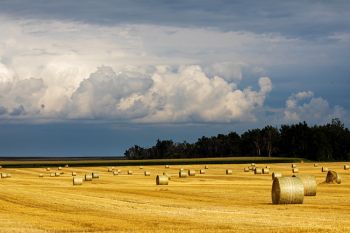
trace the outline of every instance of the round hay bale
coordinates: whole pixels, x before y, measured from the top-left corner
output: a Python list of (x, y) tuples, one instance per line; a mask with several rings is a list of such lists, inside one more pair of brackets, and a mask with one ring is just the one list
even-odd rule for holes
[(263, 174), (269, 174), (269, 168), (263, 168), (262, 171)]
[(73, 175), (71, 176), (76, 176), (78, 174), (75, 172), (70, 173)]
[(50, 168), (46, 168), (46, 171), (50, 171)]
[(208, 165), (205, 165), (205, 169), (209, 169)]
[(206, 173), (205, 169), (200, 169), (200, 174), (205, 174)]
[(330, 170), (326, 167), (322, 167), (321, 170), (323, 172), (328, 172)]
[(92, 174), (85, 174), (85, 181), (92, 181), (93, 177), (92, 178)]
[(276, 179), (274, 178), (278, 178), (282, 177), (282, 174), (278, 172), (273, 172), (272, 175), (272, 180)]
[(113, 171), (113, 173), (112, 171), (113, 175), (118, 175), (119, 174), (118, 171)]
[(189, 176), (188, 175), (186, 171), (184, 170), (180, 170), (179, 173), (179, 177), (182, 178)]
[(254, 171), (254, 167), (250, 166), (248, 166), (248, 169), (252, 171)]
[(314, 167), (318, 167), (318, 164), (316, 163), (314, 163)]
[(130, 175), (134, 174), (133, 173), (133, 171), (132, 170), (128, 170), (127, 174)]
[(298, 166), (296, 164), (292, 164), (291, 166), (292, 168), (296, 168)]
[(50, 177), (54, 177), (55, 175), (55, 173), (50, 173)]
[(7, 178), (7, 173), (1, 173), (1, 178)]
[(140, 166), (139, 169), (143, 169), (143, 166)]
[(169, 168), (169, 165), (165, 165), (165, 168)]
[(184, 171), (184, 168), (180, 168), (180, 171)]
[(272, 198), (272, 203), (275, 204), (302, 204), (304, 199), (304, 187), (302, 182), (300, 179), (293, 177), (278, 177), (280, 178), (275, 178), (273, 181), (271, 194)]
[(0, 166), (0, 170), (2, 168), (1, 164)]
[(249, 172), (251, 170), (248, 168), (244, 168), (244, 172)]
[(226, 169), (226, 175), (232, 175), (232, 170), (230, 169)]
[(65, 168), (68, 168), (70, 166), (67, 164), (66, 163)]
[(168, 185), (168, 176), (162, 175), (157, 175), (156, 180), (156, 184), (159, 185)]
[(292, 171), (294, 173), (299, 173), (299, 169), (297, 168), (293, 168)]
[(317, 186), (317, 182), (315, 176), (311, 175), (294, 175), (292, 176), (298, 178), (302, 181), (304, 188), (304, 196), (316, 196)]
[(257, 165), (255, 163), (251, 163), (251, 166), (254, 167)]
[(188, 175), (191, 176), (195, 176), (196, 173), (195, 170), (191, 169), (189, 170), (188, 171)]
[(144, 171), (144, 176), (150, 176), (150, 171)]
[(39, 175), (39, 177), (43, 177), (44, 176), (41, 172)]
[(61, 168), (59, 165), (58, 170), (62, 170), (62, 166)]
[(98, 179), (100, 177), (98, 173), (94, 172), (92, 174), (92, 178), (94, 179)]
[(260, 168), (255, 168), (254, 173), (255, 174), (262, 174), (262, 169)]
[(55, 176), (57, 177), (61, 175), (60, 172), (55, 172)]
[(331, 170), (327, 172), (326, 181), (326, 183), (334, 183), (341, 184), (341, 177), (337, 172), (333, 171), (332, 172)]
[(348, 165), (344, 165), (344, 170), (349, 170), (350, 168), (350, 166)]
[(113, 169), (112, 168), (108, 168), (108, 172), (113, 172)]
[(121, 170), (119, 169), (115, 170), (118, 172), (119, 175), (121, 172)]
[(73, 185), (82, 185), (83, 183), (83, 178), (81, 177), (73, 177)]

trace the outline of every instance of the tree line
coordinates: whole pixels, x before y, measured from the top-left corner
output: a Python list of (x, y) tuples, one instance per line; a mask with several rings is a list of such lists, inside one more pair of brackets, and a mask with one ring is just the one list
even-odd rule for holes
[(184, 142), (176, 143), (171, 140), (157, 140), (156, 144), (149, 148), (144, 148), (136, 145), (126, 150), (124, 154), (126, 159), (152, 159), (175, 158), (223, 157), (246, 156), (287, 157), (296, 157), (308, 159), (316, 161), (337, 161), (350, 160), (350, 132), (338, 118), (324, 125), (320, 125), (308, 126), (306, 122), (288, 125), (282, 125), (278, 128), (269, 125), (261, 129), (260, 128), (248, 130), (240, 135), (234, 131), (227, 134), (220, 134), (210, 137), (202, 137), (193, 143)]

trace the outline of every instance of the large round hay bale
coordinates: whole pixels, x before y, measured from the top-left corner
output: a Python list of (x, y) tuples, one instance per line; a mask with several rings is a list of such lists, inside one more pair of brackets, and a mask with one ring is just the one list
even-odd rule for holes
[(299, 173), (299, 169), (297, 168), (293, 168), (292, 171), (294, 173)]
[(65, 168), (68, 168), (70, 166), (67, 164), (66, 163)]
[(316, 163), (314, 163), (314, 167), (318, 167), (318, 164)]
[(205, 174), (206, 173), (205, 169), (200, 169), (200, 174)]
[(75, 172), (70, 173), (73, 175), (71, 176), (76, 176), (78, 174)]
[(55, 173), (50, 173), (50, 177), (54, 177), (55, 175)]
[(0, 170), (2, 168), (1, 164), (0, 166)]
[(263, 174), (269, 174), (269, 168), (263, 168), (262, 171)]
[(157, 175), (156, 180), (156, 184), (159, 185), (168, 185), (168, 176), (162, 175)]
[(180, 168), (180, 171), (184, 171), (184, 168)]
[(140, 166), (139, 169), (143, 169), (143, 166)]
[(60, 172), (55, 172), (55, 176), (57, 177), (61, 175)]
[(46, 168), (46, 171), (50, 171), (50, 168)]
[(282, 177), (282, 174), (278, 172), (273, 172), (272, 175), (272, 180), (276, 179), (274, 178), (278, 178)]
[(133, 173), (133, 171), (132, 170), (128, 170), (127, 174), (130, 175), (134, 174)]
[(150, 174), (150, 171), (144, 171), (144, 176), (150, 176), (151, 172)]
[(119, 169), (115, 170), (118, 172), (119, 175), (121, 172), (121, 170)]
[(185, 170), (180, 170), (179, 173), (179, 177), (182, 178), (187, 177), (188, 174), (187, 173)]
[(7, 173), (1, 173), (1, 178), (7, 178)]
[(195, 170), (191, 169), (189, 170), (188, 171), (188, 175), (191, 176), (195, 176), (196, 173)]
[(165, 168), (169, 168), (169, 165), (165, 165)]
[(262, 169), (260, 168), (255, 168), (254, 173), (255, 174), (262, 174)]
[(112, 168), (108, 168), (108, 172), (113, 172), (113, 169)]
[(348, 165), (344, 165), (344, 170), (349, 170), (350, 168), (350, 166)]
[(298, 178), (302, 181), (304, 188), (304, 196), (316, 196), (317, 186), (317, 184), (316, 177), (312, 175), (294, 175), (292, 176)]
[(92, 178), (94, 179), (98, 179), (100, 177), (98, 173), (94, 172), (92, 174)]
[(248, 169), (252, 171), (254, 171), (255, 170), (253, 166), (248, 166)]
[(230, 169), (226, 169), (226, 175), (232, 175), (232, 170)]
[(112, 174), (114, 175), (118, 175), (119, 174), (118, 171), (113, 171)]
[(62, 170), (62, 167), (60, 166), (59, 165), (58, 170)]
[(298, 166), (296, 164), (292, 164), (291, 166), (292, 168), (296, 168)]
[(73, 177), (73, 185), (82, 185), (83, 183), (83, 178), (81, 177)]
[(92, 174), (85, 174), (85, 181), (92, 181), (93, 177), (92, 178)]
[(255, 163), (251, 163), (251, 166), (254, 167), (257, 165)]
[(205, 165), (205, 169), (208, 169), (209, 168), (208, 165)]
[(44, 176), (41, 172), (39, 175), (39, 177), (43, 177)]
[(330, 170), (326, 167), (322, 167), (321, 170), (323, 172), (328, 172)]
[(333, 171), (332, 172), (331, 170), (327, 172), (326, 181), (326, 183), (334, 183), (341, 184), (341, 177), (337, 172)]
[(248, 168), (244, 168), (244, 172), (249, 172), (251, 170)]
[(275, 204), (302, 204), (304, 199), (304, 187), (302, 182), (300, 179), (293, 177), (279, 177), (281, 178), (276, 178), (273, 180), (272, 189), (271, 196), (272, 194), (272, 203)]

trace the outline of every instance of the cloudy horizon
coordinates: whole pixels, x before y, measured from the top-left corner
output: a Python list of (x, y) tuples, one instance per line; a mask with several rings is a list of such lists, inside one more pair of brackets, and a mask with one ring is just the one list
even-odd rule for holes
[(309, 124), (325, 124), (333, 118), (340, 118), (348, 128), (350, 124), (349, 78), (350, 38), (350, 4), (346, 1), (294, 1), (288, 2), (268, 1), (263, 4), (258, 1), (178, 1), (170, 3), (165, 1), (66, 1), (55, 2), (15, 0), (0, 2), (0, 156), (53, 155), (122, 155), (127, 148), (135, 144), (148, 147), (158, 138), (179, 141), (193, 141), (199, 137), (234, 131), (241, 132), (248, 129), (268, 125), (277, 126), (305, 121)]

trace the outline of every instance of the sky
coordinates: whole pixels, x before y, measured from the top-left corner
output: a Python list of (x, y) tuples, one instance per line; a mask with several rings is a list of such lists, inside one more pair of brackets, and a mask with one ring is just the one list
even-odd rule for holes
[(302, 1), (254, 0), (192, 0), (166, 1), (152, 0), (52, 1), (0, 0), (0, 156), (121, 156), (127, 148), (136, 144), (145, 147), (153, 145), (158, 138), (194, 142), (197, 138), (235, 131), (240, 133), (246, 130), (267, 125), (277, 126), (305, 121), (310, 125), (327, 123), (338, 117), (346, 126), (350, 127), (350, 13), (350, 1), (344, 0), (325, 1), (317, 0)]

